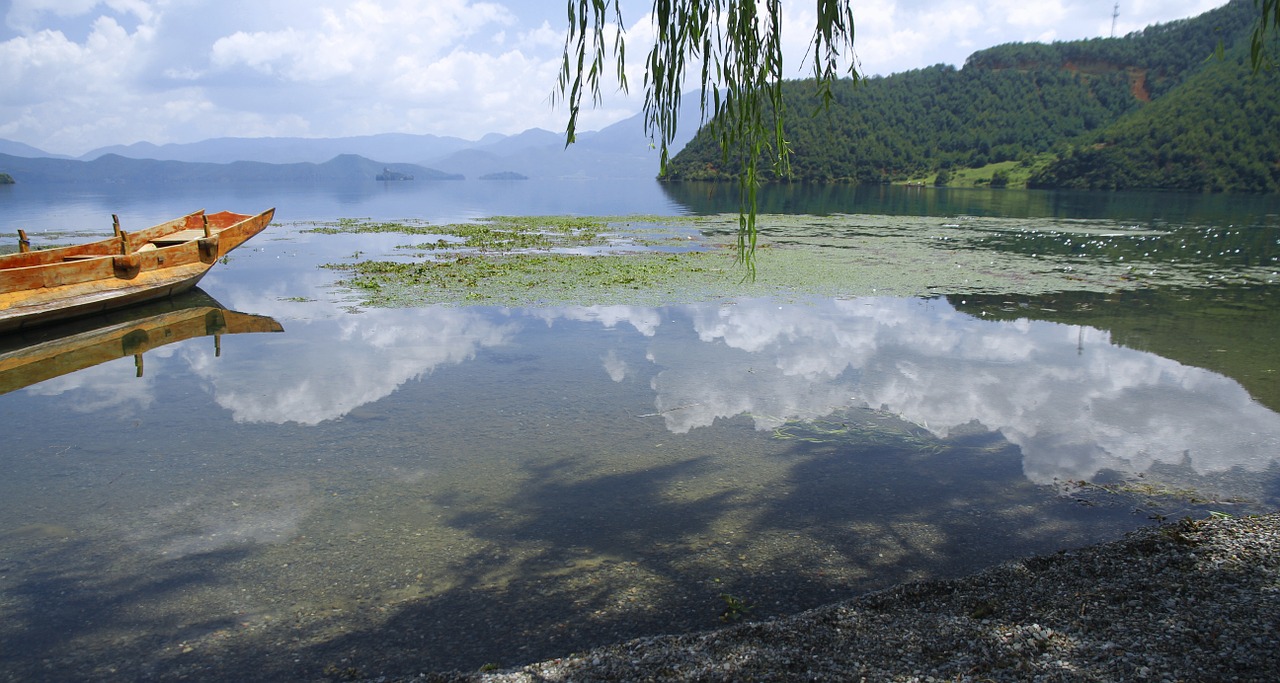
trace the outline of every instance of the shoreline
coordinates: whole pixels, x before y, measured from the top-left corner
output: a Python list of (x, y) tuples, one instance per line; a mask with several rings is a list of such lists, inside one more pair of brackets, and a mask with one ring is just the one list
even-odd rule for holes
[(1116, 681), (1271, 681), (1280, 669), (1280, 511), (1263, 516), (1182, 521), (1136, 531), (1117, 541), (1010, 562), (958, 579), (908, 583), (782, 618), (696, 633), (643, 638), (497, 672), (440, 672), (372, 679), (385, 683), (419, 681), (434, 683), (536, 683), (560, 681), (931, 681)]

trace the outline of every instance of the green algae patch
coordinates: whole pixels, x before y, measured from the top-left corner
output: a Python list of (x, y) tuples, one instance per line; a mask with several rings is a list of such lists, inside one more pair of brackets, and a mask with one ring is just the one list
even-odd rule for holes
[(549, 250), (556, 248), (581, 247), (602, 244), (600, 232), (607, 224), (601, 219), (563, 216), (542, 217), (498, 216), (475, 222), (435, 225), (419, 220), (373, 222), (355, 219), (345, 219), (316, 225), (302, 232), (321, 234), (397, 234), (434, 237), (434, 241), (403, 245), (404, 249), (427, 250), (462, 248), (489, 251)]
[(732, 254), (696, 239), (697, 232), (679, 219), (634, 216), (624, 220), (580, 217), (519, 217), (499, 216), (472, 223), (432, 225), (421, 222), (375, 222), (349, 220), (319, 225), (306, 231), (321, 234), (347, 234), (392, 233), (435, 238), (396, 246), (395, 258), (324, 264), (325, 268), (347, 273), (336, 285), (353, 291), (363, 305), (375, 306), (409, 306), (450, 303), (519, 306), (628, 302), (657, 304), (670, 301), (700, 300), (732, 291), (732, 285), (740, 280)]
[(574, 304), (591, 305), (621, 302), (655, 305), (678, 300), (701, 300), (731, 291), (735, 279), (733, 259), (715, 252), (604, 254), (599, 255), (551, 254), (465, 255), (453, 258), (408, 262), (366, 260), (351, 264), (331, 264), (326, 267), (350, 273), (336, 284), (356, 291), (363, 304), (374, 306), (409, 306), (448, 303), (477, 303), (506, 306), (525, 306)]
[(332, 222), (306, 223), (313, 226), (300, 232), (332, 235), (341, 234), (371, 234), (384, 233), (407, 234), (439, 234), (439, 229), (426, 221), (409, 219), (410, 220), (374, 222), (362, 219), (344, 218)]
[(788, 300), (825, 297), (1015, 294), (1032, 296), (1065, 291), (1107, 292), (1155, 287), (1201, 287), (1230, 282), (1260, 282), (1275, 276), (1271, 265), (1189, 261), (1170, 232), (1103, 221), (864, 215), (762, 215), (754, 279), (736, 256), (736, 214), (705, 217), (496, 217), (473, 223), (434, 226), (418, 222), (380, 223), (353, 221), (319, 226), (311, 232), (357, 234), (375, 232), (435, 237), (402, 245), (386, 258), (325, 264), (346, 275), (336, 284), (352, 292), (363, 306), (405, 306), (478, 303), (506, 306), (634, 304), (644, 305), (765, 296)]

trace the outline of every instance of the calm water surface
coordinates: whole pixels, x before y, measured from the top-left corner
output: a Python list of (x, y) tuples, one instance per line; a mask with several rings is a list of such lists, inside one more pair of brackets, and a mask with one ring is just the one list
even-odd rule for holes
[[(319, 680), (346, 672), (367, 676), (527, 662), (629, 637), (719, 626), (727, 594), (746, 600), (752, 618), (770, 618), (910, 579), (957, 575), (1015, 557), (1109, 539), (1163, 516), (1274, 509), (1280, 501), (1280, 416), (1275, 411), (1277, 317), (1269, 287), (1112, 296), (815, 299), (796, 303), (749, 299), (659, 307), (361, 309), (317, 265), (361, 250), (374, 255), (397, 244), (395, 236), (314, 236), (295, 222), (354, 217), (459, 220), (498, 214), (676, 214), (733, 211), (732, 196), (713, 186), (490, 184), (464, 181), (431, 186), (166, 188), (0, 188), (0, 231), (82, 228), (112, 213), (141, 226), (201, 207), (247, 211), (276, 206), (279, 223), (211, 271), (201, 288), (228, 309), (274, 319), (284, 331), (190, 337), (153, 331), (141, 364), (131, 354), (0, 395), (0, 676), (10, 680), (118, 680), (232, 677)], [(1277, 200), (1184, 196), (961, 192), (874, 188), (875, 192), (783, 191), (766, 197), (767, 211), (1078, 218), (1105, 232), (1119, 223), (1205, 228), (1224, 247), (1245, 241), (1255, 263), (1280, 237)]]

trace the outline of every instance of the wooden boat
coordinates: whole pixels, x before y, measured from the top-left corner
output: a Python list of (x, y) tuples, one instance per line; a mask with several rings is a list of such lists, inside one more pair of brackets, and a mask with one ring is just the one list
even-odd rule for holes
[(166, 297), (192, 288), (218, 260), (269, 225), (275, 209), (255, 215), (221, 212), (209, 215), (201, 211), (136, 232), (121, 231), (117, 217), (113, 216), (114, 236), (97, 242), (42, 250), (31, 250), (24, 231), (19, 230), (20, 252), (0, 256), (0, 333)]
[(272, 318), (227, 310), (211, 297), (197, 289), (172, 299), (128, 308), (0, 337), (0, 395), (40, 382), (130, 355), (134, 357), (137, 377), (143, 374), (143, 353), (174, 342), (205, 336), (214, 336), (215, 355), (221, 355), (221, 335), (230, 334), (284, 331), (283, 327)]

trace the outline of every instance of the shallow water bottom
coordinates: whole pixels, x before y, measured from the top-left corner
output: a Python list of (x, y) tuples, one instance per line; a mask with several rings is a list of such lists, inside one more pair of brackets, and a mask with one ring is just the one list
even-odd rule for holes
[[(536, 402), (493, 394), (492, 414), (506, 416), (489, 430), (465, 419), (477, 405), (447, 400), (460, 381), (476, 389), (477, 373), (443, 369), (426, 382), (405, 384), (394, 403), (363, 408), (319, 428), (280, 428), (243, 439), (240, 449), (195, 430), (183, 437), (145, 423), (118, 423), (102, 441), (55, 449), (46, 433), (19, 438), (13, 465), (25, 473), (24, 491), (5, 490), (6, 500), (22, 508), (21, 520), (0, 531), (0, 573), (4, 648), (6, 669), (19, 679), (49, 675), (83, 680), (170, 679), (186, 675), (314, 680), (334, 671), (370, 675), (519, 664), (632, 637), (712, 628), (739, 618), (767, 619), (908, 580), (957, 575), (1007, 559), (1110, 538), (1143, 523), (1128, 500), (1092, 505), (1026, 478), (1019, 449), (983, 430), (937, 440), (919, 427), (869, 409), (842, 409), (815, 426), (795, 423), (780, 431), (759, 430), (748, 417), (729, 419), (677, 436), (649, 406), (635, 405), (626, 419), (607, 419), (594, 404), (547, 396)], [(128, 455), (107, 445), (130, 443)], [(578, 396), (603, 387), (579, 386)]]

